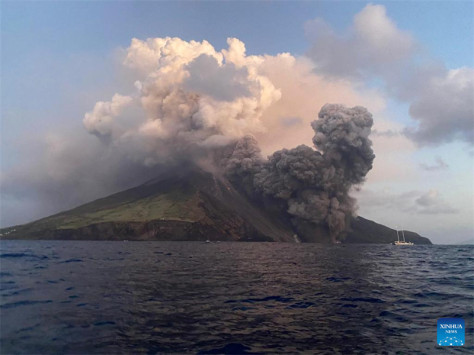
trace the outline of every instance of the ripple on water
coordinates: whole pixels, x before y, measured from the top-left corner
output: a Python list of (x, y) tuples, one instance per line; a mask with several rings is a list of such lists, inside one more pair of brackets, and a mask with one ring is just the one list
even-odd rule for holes
[(52, 303), (54, 301), (50, 300), (25, 300), (23, 301), (14, 302), (10, 303), (7, 303), (0, 305), (0, 309), (5, 309), (14, 308), (22, 306), (27, 306), (31, 305), (44, 304)]
[(349, 280), (352, 278), (348, 277), (330, 277), (326, 278), (327, 281), (334, 282), (343, 282), (347, 280)]
[(351, 297), (347, 298), (341, 298), (340, 300), (344, 301), (355, 302), (359, 302), (378, 303), (386, 303), (382, 299), (369, 297)]
[(308, 302), (300, 301), (302, 302), (297, 302), (293, 304), (286, 307), (288, 309), (305, 309), (311, 307), (315, 305), (313, 302)]
[(36, 259), (45, 260), (49, 259), (48, 256), (44, 255), (39, 255), (23, 253), (2, 253), (1, 255), (0, 253), (0, 258), (6, 259), (9, 258), (19, 258)]
[(8, 293), (9, 292), (2, 294), (2, 297), (8, 297), (17, 296), (21, 294), (28, 293), (34, 290), (33, 288), (26, 288), (18, 290)]
[(117, 324), (113, 321), (99, 321), (94, 323), (94, 326), (100, 326), (98, 327), (102, 326), (113, 325)]
[(258, 298), (251, 298), (239, 300), (228, 300), (223, 303), (235, 303), (239, 302), (246, 303), (250, 303), (267, 302), (272, 301), (284, 303), (288, 303), (294, 300), (293, 298), (284, 297), (280, 296), (266, 296), (268, 297)]
[(69, 259), (64, 261), (57, 262), (60, 264), (75, 263), (79, 263), (84, 261), (81, 259), (75, 258), (71, 258), (73, 259)]
[(251, 349), (250, 347), (243, 344), (237, 343), (229, 343), (222, 347), (209, 350), (203, 351), (198, 352), (198, 354), (251, 354), (259, 354), (250, 351)]

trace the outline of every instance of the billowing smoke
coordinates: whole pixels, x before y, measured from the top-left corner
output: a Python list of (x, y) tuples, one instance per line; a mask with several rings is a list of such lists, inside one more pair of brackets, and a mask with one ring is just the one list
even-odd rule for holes
[(282, 201), (287, 213), (293, 217), (293, 223), (297, 226), (300, 220), (327, 227), (333, 240), (342, 239), (348, 228), (348, 222), (355, 211), (355, 200), (349, 196), (350, 189), (355, 185), (361, 184), (372, 165), (374, 157), (369, 136), (373, 122), (371, 114), (363, 107), (347, 108), (341, 105), (325, 104), (319, 114), (319, 119), (311, 123), (315, 133), (313, 140), (316, 150), (303, 144), (295, 148), (277, 151), (266, 160), (262, 160), (256, 140), (246, 137), (236, 143), (225, 164), (227, 173), (232, 180), (246, 187), (246, 191), (250, 191)]
[(247, 134), (254, 134), (264, 130), (261, 120), (264, 110), (280, 98), (281, 92), (273, 86), (270, 80), (257, 70), (263, 58), (245, 55), (245, 47), (242, 42), (236, 39), (228, 39), (228, 50), (217, 51), (208, 42), (184, 41), (178, 38), (156, 38), (145, 41), (134, 39), (127, 53), (124, 64), (134, 71), (140, 79), (135, 82), (136, 92), (130, 95), (115, 95), (110, 102), (98, 102), (92, 111), (85, 115), (84, 124), (87, 130), (109, 144), (132, 154), (130, 158), (141, 161), (150, 166), (160, 163), (189, 158), (197, 159), (199, 155), (207, 155), (209, 150), (227, 145), (232, 141)]
[(258, 143), (252, 135), (263, 131), (262, 116), (265, 109), (280, 99), (281, 93), (261, 71), (262, 57), (246, 56), (244, 44), (236, 39), (228, 39), (229, 49), (218, 52), (207, 42), (187, 42), (177, 38), (158, 38), (145, 41), (133, 40), (124, 63), (138, 72), (142, 79), (135, 83), (137, 93), (127, 96), (116, 94), (110, 102), (98, 102), (83, 120), (87, 130), (105, 142), (125, 151), (134, 159), (150, 166), (188, 160), (202, 163), (209, 168), (209, 159), (215, 163), (235, 184), (252, 197), (259, 196), (272, 199), (288, 213), (295, 225), (302, 221), (327, 227), (333, 239), (341, 238), (348, 227), (347, 222), (355, 209), (355, 202), (349, 195), (350, 188), (363, 182), (365, 176), (371, 168), (374, 157), (368, 137), (373, 122), (370, 114), (362, 107), (347, 108), (340, 105), (325, 105), (312, 125), (315, 132), (313, 142), (316, 149), (302, 145), (295, 148), (278, 150), (266, 160), (262, 158)]
[[(52, 145), (51, 153), (38, 160), (38, 168), (14, 171), (2, 177), (2, 184), (16, 200), (25, 191), (33, 190), (52, 207), (51, 213), (142, 183), (171, 166), (195, 164), (229, 180), (252, 199), (285, 214), (296, 228), (303, 222), (325, 228), (334, 239), (343, 237), (349, 217), (355, 212), (355, 201), (348, 196), (350, 188), (362, 182), (374, 159), (368, 137), (372, 123), (371, 115), (361, 106), (350, 109), (339, 105), (325, 105), (312, 125), (315, 132), (313, 140), (315, 147), (301, 145), (293, 149), (274, 150), (311, 141), (310, 123), (314, 118), (315, 110), (327, 101), (344, 100), (345, 104), (380, 102), (374, 94), (368, 102), (349, 85), (324, 82), (314, 74), (312, 65), (303, 58), (296, 58), (287, 53), (275, 55), (246, 55), (244, 43), (234, 38), (228, 39), (228, 48), (219, 51), (206, 41), (198, 42), (166, 37), (143, 40), (133, 39), (125, 54), (123, 63), (131, 72), (134, 84), (131, 93), (117, 93), (108, 101), (99, 101), (83, 118), (84, 127), (90, 135), (65, 137)], [(267, 158), (262, 157), (260, 148), (273, 154)]]

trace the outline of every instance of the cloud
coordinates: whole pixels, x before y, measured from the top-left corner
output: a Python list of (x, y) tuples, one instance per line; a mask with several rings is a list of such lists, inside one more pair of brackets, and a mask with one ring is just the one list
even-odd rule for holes
[(424, 164), (426, 163), (421, 163), (419, 164), (422, 169), (426, 171), (435, 171), (444, 170), (448, 168), (450, 166), (444, 162), (441, 157), (436, 157), (435, 162), (436, 163), (432, 165)]
[(418, 123), (418, 128), (410, 128), (405, 131), (407, 135), (422, 144), (430, 144), (448, 142), (455, 140), (461, 140), (474, 145), (474, 68), (459, 68), (461, 69), (451, 70), (442, 75), (431, 78), (426, 87), (412, 103), (410, 107), (410, 114)]
[(411, 57), (416, 51), (417, 44), (410, 34), (397, 28), (395, 23), (388, 17), (384, 6), (368, 4), (360, 13), (355, 15), (351, 29), (346, 34), (337, 34), (321, 17), (305, 23), (306, 34), (313, 44), (307, 54), (316, 62), (318, 72), (327, 75), (338, 77), (342, 76), (356, 78), (360, 78), (373, 73), (387, 75), (387, 68), (399, 65)]
[(124, 60), (124, 65), (132, 69), (139, 75), (144, 77), (148, 76), (150, 72), (156, 70), (157, 66), (164, 67), (171, 71), (176, 70), (188, 63), (202, 54), (206, 54), (216, 58), (218, 62), (222, 62), (222, 53), (218, 53), (210, 43), (205, 40), (201, 42), (195, 41), (184, 41), (179, 38), (164, 37), (166, 38), (150, 38), (144, 41), (136, 38), (132, 38), (130, 46), (126, 49), (126, 56)]
[(318, 74), (334, 78), (344, 78), (357, 81), (366, 80), (381, 80), (387, 93), (410, 104), (410, 114), (416, 123), (403, 132), (419, 145), (440, 144), (458, 140), (474, 144), (474, 125), (472, 121), (474, 114), (474, 76), (472, 68), (461, 68), (449, 70), (422, 51), (422, 47), (409, 33), (398, 28), (394, 22), (388, 17), (384, 6), (369, 4), (360, 12), (354, 16), (353, 24), (346, 33), (338, 34), (323, 20), (319, 18), (306, 23), (305, 29), (308, 37), (313, 43), (307, 54), (315, 62), (315, 69)]
[(223, 65), (219, 65), (218, 61), (213, 57), (203, 54), (187, 65), (187, 69), (189, 73), (188, 77), (184, 82), (184, 88), (188, 90), (208, 95), (217, 100), (226, 101), (230, 102), (239, 97), (247, 97), (251, 95), (250, 91), (246, 83), (248, 75), (247, 67), (238, 68), (232, 63), (227, 63)]
[(93, 110), (85, 115), (83, 122), (85, 127), (89, 132), (99, 136), (106, 136), (111, 135), (113, 130), (116, 130), (117, 125), (114, 119), (117, 117), (123, 112), (124, 108), (131, 104), (133, 100), (131, 97), (118, 94), (115, 94), (109, 102), (105, 102), (101, 101), (96, 103)]
[(363, 189), (356, 194), (358, 198), (364, 205), (365, 211), (385, 209), (388, 211), (396, 211), (405, 213), (428, 214), (454, 214), (459, 212), (458, 209), (451, 207), (449, 203), (444, 200), (437, 190), (433, 189), (426, 191), (418, 191), (414, 190), (395, 194), (388, 191), (375, 191), (367, 189)]
[(219, 51), (206, 41), (199, 42), (167, 37), (142, 40), (133, 39), (125, 56), (124, 65), (136, 73), (135, 90), (128, 94), (116, 94), (110, 102), (98, 102), (92, 111), (85, 115), (84, 124), (89, 131), (128, 153), (135, 158), (151, 164), (198, 154), (205, 154), (206, 149), (251, 134), (257, 138), (265, 154), (284, 147), (293, 147), (303, 143), (310, 143), (312, 134), (308, 127), (320, 108), (327, 102), (339, 102), (348, 106), (363, 105), (376, 114), (384, 105), (384, 99), (372, 91), (361, 92), (348, 81), (331, 82), (314, 74), (312, 63), (305, 58), (297, 58), (285, 52), (276, 56), (262, 55), (247, 56), (244, 43), (235, 38), (227, 39), (228, 48)]
[[(224, 142), (264, 130), (261, 118), (264, 111), (281, 97), (281, 92), (273, 86), (271, 81), (259, 72), (258, 67), (263, 58), (255, 56), (246, 57), (244, 44), (236, 39), (228, 39), (229, 49), (217, 52), (208, 42), (184, 41), (178, 38), (167, 38), (142, 40), (134, 39), (127, 51), (124, 64), (137, 72), (136, 91), (126, 96), (116, 93), (110, 102), (98, 102), (92, 112), (85, 114), (84, 125), (89, 131), (99, 136), (110, 138), (113, 145), (125, 151), (136, 159), (152, 164), (204, 153), (203, 150), (220, 142)], [(125, 104), (131, 106), (133, 110), (121, 110)]]
[(448, 214), (455, 213), (459, 210), (453, 208), (447, 203), (441, 199), (437, 190), (429, 190), (429, 191), (418, 197), (415, 201), (420, 213), (431, 214)]

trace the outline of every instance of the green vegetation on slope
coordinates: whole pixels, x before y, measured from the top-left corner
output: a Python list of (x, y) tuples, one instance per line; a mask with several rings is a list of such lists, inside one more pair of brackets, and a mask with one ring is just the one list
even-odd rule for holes
[(100, 210), (90, 213), (86, 213), (75, 215), (68, 215), (58, 222), (57, 229), (70, 229), (83, 227), (92, 224), (107, 222), (143, 222), (160, 219), (194, 222), (204, 217), (201, 211), (195, 208), (199, 197), (195, 195), (187, 199), (188, 196), (177, 191), (173, 191), (166, 194), (156, 195), (120, 205), (112, 208)]
[(199, 194), (193, 186), (182, 181), (176, 180), (157, 184), (142, 185), (86, 204), (70, 210), (18, 227), (18, 232), (27, 233), (44, 230), (74, 229), (96, 224), (110, 222), (144, 222), (152, 220), (172, 220), (194, 222), (204, 217), (198, 206), (199, 200)]

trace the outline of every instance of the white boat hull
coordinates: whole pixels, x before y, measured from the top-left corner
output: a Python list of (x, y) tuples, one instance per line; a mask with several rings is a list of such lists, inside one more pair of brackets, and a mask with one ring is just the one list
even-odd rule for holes
[(394, 245), (403, 246), (411, 246), (415, 244), (411, 242), (396, 241), (395, 240)]

